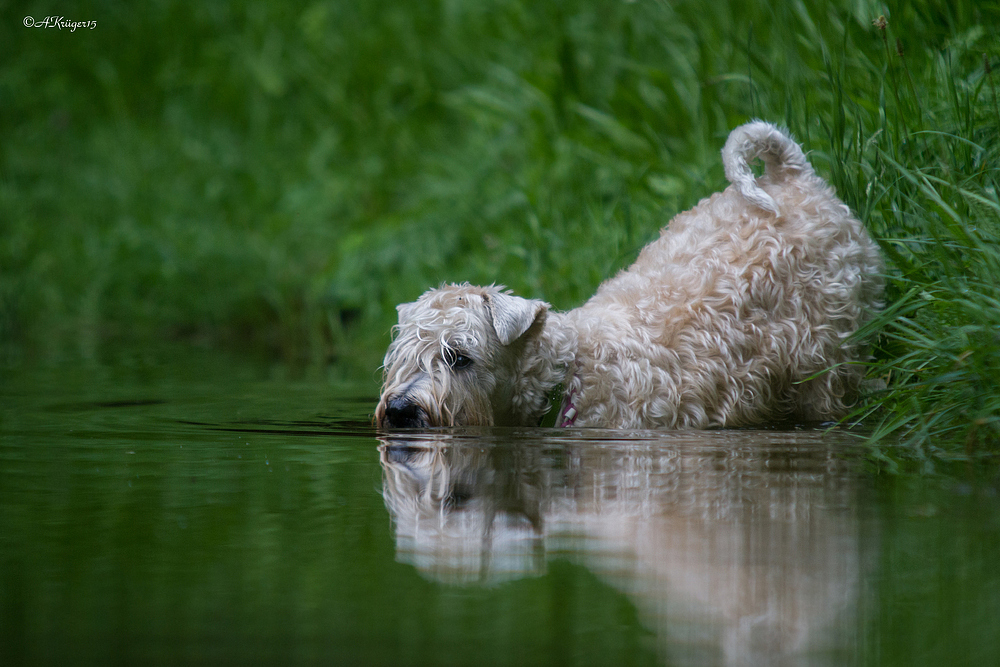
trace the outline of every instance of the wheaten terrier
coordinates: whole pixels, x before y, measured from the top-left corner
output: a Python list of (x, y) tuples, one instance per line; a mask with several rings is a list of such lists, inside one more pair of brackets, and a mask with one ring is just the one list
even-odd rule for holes
[[(810, 421), (842, 417), (863, 376), (864, 343), (851, 337), (879, 306), (881, 256), (861, 224), (812, 169), (799, 146), (777, 127), (757, 120), (733, 130), (721, 154), (731, 186), (673, 218), (630, 268), (604, 283), (585, 305), (565, 313), (554, 312), (544, 301), (516, 297), (498, 286), (447, 285), (424, 293), (416, 302), (398, 306), (399, 322), (384, 362), (384, 384), (375, 419), (382, 428), (464, 425), (537, 425), (550, 406), (550, 395), (559, 385), (564, 389), (557, 426), (624, 428), (682, 428), (737, 427), (787, 419)], [(765, 162), (765, 174), (756, 179), (748, 164), (759, 157)]]

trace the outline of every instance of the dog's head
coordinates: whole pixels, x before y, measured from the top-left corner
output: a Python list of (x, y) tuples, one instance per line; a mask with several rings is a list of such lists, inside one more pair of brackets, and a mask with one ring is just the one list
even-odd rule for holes
[(416, 302), (398, 305), (399, 321), (384, 361), (383, 388), (375, 416), (378, 425), (383, 428), (472, 425), (516, 425), (517, 421), (512, 412), (512, 400), (526, 340), (539, 332), (544, 325), (548, 303), (513, 296), (501, 286), (480, 287), (465, 284), (445, 286), (425, 292)]

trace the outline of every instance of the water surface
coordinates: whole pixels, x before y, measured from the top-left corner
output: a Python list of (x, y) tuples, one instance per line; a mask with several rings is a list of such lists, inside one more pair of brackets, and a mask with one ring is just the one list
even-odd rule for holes
[(1000, 503), (995, 476), (955, 474), (919, 477), (876, 474), (853, 435), (809, 430), (686, 433), (549, 430), (424, 431), (379, 438), (368, 423), (374, 403), (372, 378), (347, 383), (331, 372), (303, 372), (202, 351), (178, 355), (124, 354), (103, 363), (7, 366), (0, 377), (0, 664), (656, 665), (1000, 665)]

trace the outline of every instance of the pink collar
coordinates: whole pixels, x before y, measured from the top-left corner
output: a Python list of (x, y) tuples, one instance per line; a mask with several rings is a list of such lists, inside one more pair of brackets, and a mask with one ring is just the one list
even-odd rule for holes
[(565, 394), (562, 403), (555, 425), (560, 428), (573, 426), (577, 417), (577, 410), (575, 406), (577, 391), (574, 389)]

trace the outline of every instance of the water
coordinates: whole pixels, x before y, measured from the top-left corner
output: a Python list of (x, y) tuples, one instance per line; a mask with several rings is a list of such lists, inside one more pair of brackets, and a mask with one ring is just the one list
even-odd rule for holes
[(39, 664), (624, 665), (1000, 665), (1000, 502), (995, 475), (969, 472), (929, 477), (879, 475), (867, 464), (854, 436), (813, 431), (745, 431), (685, 433), (532, 430), (428, 432), (379, 439), (369, 425), (374, 387), (204, 352), (120, 354), (109, 362), (2, 369), (0, 394), (0, 665)]

